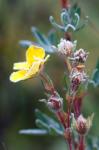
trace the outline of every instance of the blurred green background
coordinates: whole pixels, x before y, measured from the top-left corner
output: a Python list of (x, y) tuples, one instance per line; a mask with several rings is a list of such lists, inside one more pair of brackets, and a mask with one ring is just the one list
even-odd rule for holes
[[(34, 79), (21, 82), (14, 84), (9, 81), (9, 76), (12, 71), (12, 67), (13, 63), (24, 60), (25, 54), (25, 50), (19, 46), (18, 42), (23, 39), (34, 40), (30, 30), (31, 26), (37, 26), (40, 30), (46, 34), (49, 29), (52, 28), (50, 24), (48, 19), (50, 15), (54, 15), (58, 21), (59, 14), (61, 9), (60, 4), (60, 0), (0, 0), (0, 150), (3, 150), (3, 147), (7, 147), (10, 150), (61, 150), (66, 150), (66, 144), (63, 138), (59, 137), (41, 136), (31, 136), (19, 135), (18, 132), (20, 129), (33, 128), (35, 127), (35, 122), (34, 109), (38, 108), (44, 112), (49, 113), (48, 109), (44, 105), (39, 103), (38, 100), (45, 97), (43, 88), (41, 82), (39, 78), (34, 78)], [(78, 3), (82, 10), (83, 15), (89, 16), (89, 24), (87, 27), (73, 35), (73, 39), (78, 40), (78, 48), (83, 48), (89, 51), (90, 53), (88, 60), (86, 64), (87, 72), (90, 76), (94, 68), (99, 57), (99, 0), (92, 0), (88, 1), (84, 0), (79, 0)], [(99, 88), (94, 90), (89, 88), (90, 94), (84, 99), (84, 103), (83, 110), (84, 114), (89, 115), (93, 112), (95, 113), (95, 117), (93, 122), (93, 126), (89, 134), (97, 135), (99, 136), (99, 92)], [(46, 66), (48, 72), (52, 78), (58, 91), (64, 96), (64, 92), (62, 87), (63, 83), (61, 82), (62, 74), (63, 76), (64, 67), (57, 57), (53, 55)], [(58, 75), (56, 78), (56, 73)]]

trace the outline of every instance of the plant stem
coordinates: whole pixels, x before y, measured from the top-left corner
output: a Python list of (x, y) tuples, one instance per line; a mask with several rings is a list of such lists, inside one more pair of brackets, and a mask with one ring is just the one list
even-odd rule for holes
[(81, 113), (82, 99), (84, 98), (81, 96), (75, 96), (74, 100), (73, 101), (74, 113), (76, 120), (78, 118)]
[(84, 137), (85, 139), (84, 135), (80, 135), (79, 143), (78, 150), (85, 150)]
[[(68, 116), (67, 125), (69, 129), (70, 127), (70, 121), (71, 109), (71, 104), (69, 104), (68, 109)], [(69, 150), (72, 150), (72, 137), (70, 132), (70, 136), (68, 142), (69, 146)]]
[(66, 130), (66, 125), (64, 116), (63, 112), (60, 111), (56, 113), (56, 115), (61, 123)]
[(70, 32), (65, 32), (64, 34), (64, 38), (67, 40), (71, 41), (72, 39), (72, 33)]
[(72, 150), (72, 141), (68, 141), (69, 149), (70, 150)]
[(69, 73), (70, 73), (72, 68), (68, 58), (65, 60), (65, 64), (67, 68)]
[(63, 8), (64, 8), (68, 9), (69, 4), (68, 0), (61, 0), (62, 9)]
[(48, 75), (43, 72), (40, 73), (40, 77), (41, 77), (44, 84), (45, 90), (49, 92), (53, 95), (55, 95), (56, 92), (54, 91), (56, 91), (53, 84)]

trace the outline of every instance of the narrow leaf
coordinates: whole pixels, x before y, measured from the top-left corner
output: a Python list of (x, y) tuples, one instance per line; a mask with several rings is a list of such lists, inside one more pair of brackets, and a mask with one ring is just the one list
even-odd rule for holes
[(33, 135), (44, 135), (48, 134), (47, 130), (39, 129), (22, 129), (24, 130), (20, 130), (19, 133), (20, 134)]
[(37, 118), (49, 126), (53, 126), (53, 128), (56, 128), (58, 130), (63, 131), (63, 128), (60, 124), (60, 123), (48, 116), (40, 111), (36, 109), (35, 113), (36, 113)]
[(41, 34), (39, 30), (37, 28), (33, 27), (32, 26), (31, 30), (37, 41), (40, 45), (40, 46), (44, 48), (46, 52), (51, 53), (55, 52), (54, 51), (52, 47), (52, 44), (51, 43), (45, 35)]
[(19, 40), (19, 45), (20, 45), (25, 48), (27, 48), (31, 45), (36, 45), (40, 46), (36, 43), (28, 40), (21, 40), (20, 42)]

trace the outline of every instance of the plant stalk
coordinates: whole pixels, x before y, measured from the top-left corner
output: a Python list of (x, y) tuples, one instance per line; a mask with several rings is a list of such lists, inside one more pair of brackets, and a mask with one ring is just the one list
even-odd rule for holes
[(63, 8), (64, 8), (68, 9), (69, 5), (69, 4), (68, 0), (61, 0), (62, 9)]
[(51, 79), (50, 81), (48, 75), (43, 72), (42, 73), (41, 71), (40, 76), (42, 80), (46, 91), (50, 92), (53, 96), (54, 95), (56, 94), (56, 91), (52, 82), (51, 83)]
[(84, 145), (85, 139), (84, 135), (80, 135), (79, 139), (80, 137), (79, 142), (78, 150), (85, 150), (85, 143)]

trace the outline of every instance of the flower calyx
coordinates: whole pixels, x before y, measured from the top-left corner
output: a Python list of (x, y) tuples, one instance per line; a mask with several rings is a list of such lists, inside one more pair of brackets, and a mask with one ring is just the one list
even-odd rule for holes
[(89, 53), (84, 50), (85, 49), (80, 49), (75, 52), (74, 53), (72, 57), (70, 58), (68, 58), (74, 62), (72, 63), (85, 63), (87, 59)]
[(38, 101), (43, 102), (48, 106), (46, 107), (50, 108), (48, 109), (55, 113), (62, 112), (63, 108), (63, 97), (62, 99), (56, 91), (53, 92), (55, 93), (51, 95), (49, 94), (47, 95), (48, 99), (42, 99)]
[(71, 72), (69, 78), (70, 76), (71, 85), (70, 86), (70, 90), (71, 96), (73, 93), (74, 95), (76, 91), (77, 92), (78, 89), (80, 84), (82, 83), (82, 84), (86, 82), (88, 80), (88, 76), (86, 74), (83, 69), (80, 70), (76, 68), (73, 68)]
[(65, 39), (61, 39), (59, 44), (58, 45), (58, 49), (57, 49), (59, 53), (67, 56), (71, 56), (71, 55), (73, 48), (74, 45), (73, 44), (71, 41)]
[(92, 125), (92, 122), (94, 115), (93, 113), (91, 116), (87, 118), (87, 119), (82, 116), (84, 115), (81, 115), (77, 118), (76, 123), (76, 128), (77, 132), (81, 135), (83, 135), (87, 134), (89, 130)]
[(59, 95), (57, 92), (55, 95), (52, 95), (48, 98), (47, 105), (51, 111), (56, 112), (58, 112), (62, 110), (63, 108), (63, 100)]

